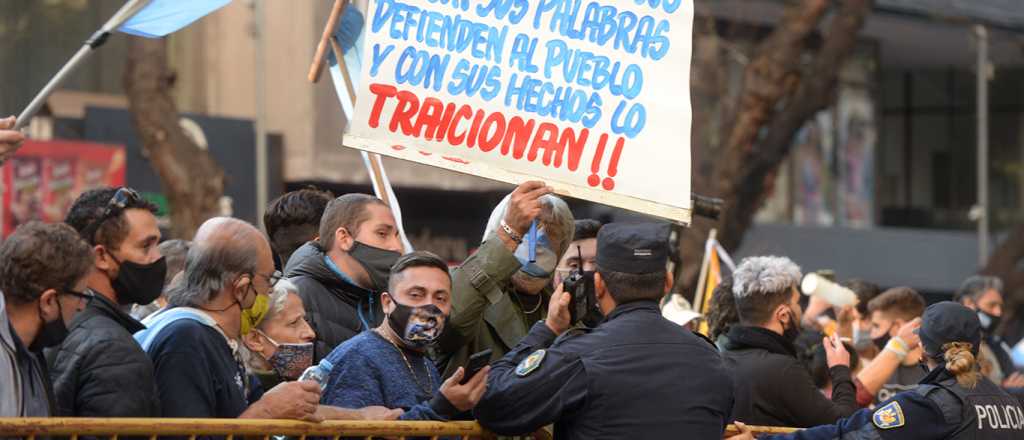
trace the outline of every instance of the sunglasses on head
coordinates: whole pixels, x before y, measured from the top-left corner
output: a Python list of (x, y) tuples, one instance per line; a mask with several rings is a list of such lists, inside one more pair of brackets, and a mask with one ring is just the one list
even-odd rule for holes
[(94, 243), (94, 235), (101, 225), (108, 220), (121, 214), (127, 207), (139, 204), (143, 199), (134, 189), (123, 187), (118, 189), (108, 202), (101, 216), (96, 219), (82, 230), (82, 236), (87, 239), (90, 243)]

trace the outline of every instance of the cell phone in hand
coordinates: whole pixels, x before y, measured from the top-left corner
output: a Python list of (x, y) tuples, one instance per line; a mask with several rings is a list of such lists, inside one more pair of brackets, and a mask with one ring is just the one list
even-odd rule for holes
[(460, 385), (467, 383), (475, 375), (486, 366), (489, 365), (492, 353), (492, 349), (487, 349), (480, 352), (473, 354), (469, 359), (464, 369), (464, 375), (460, 382)]

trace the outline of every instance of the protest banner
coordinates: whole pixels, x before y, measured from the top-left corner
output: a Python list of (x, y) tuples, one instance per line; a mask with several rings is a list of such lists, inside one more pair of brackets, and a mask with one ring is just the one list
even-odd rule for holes
[(360, 77), (354, 86), (357, 100), (344, 142), (346, 146), (515, 184), (530, 179), (545, 180), (559, 193), (662, 217), (686, 225), (690, 220), (690, 123), (689, 75), (692, 38), (693, 4), (683, 0), (372, 0), (366, 12)]

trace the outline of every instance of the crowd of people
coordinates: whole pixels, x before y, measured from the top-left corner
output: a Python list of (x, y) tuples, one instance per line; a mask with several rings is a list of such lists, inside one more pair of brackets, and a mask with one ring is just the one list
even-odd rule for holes
[[(672, 293), (670, 226), (656, 223), (610, 224), (579, 218), (542, 182), (523, 182), (493, 209), (477, 252), (455, 267), (428, 251), (405, 252), (389, 205), (365, 193), (335, 196), (315, 189), (294, 190), (273, 201), (265, 212), (265, 233), (243, 220), (219, 217), (205, 221), (190, 240), (163, 240), (152, 205), (130, 188), (101, 188), (81, 194), (61, 224), (25, 223), (0, 244), (0, 384), (0, 416), (180, 417), (205, 418), (424, 420), (475, 420), (500, 435), (526, 435), (553, 426), (555, 438), (722, 438), (726, 425), (736, 422), (748, 438), (747, 424), (808, 428), (790, 436), (809, 438), (953, 438), (967, 431), (976, 438), (1024, 438), (1023, 379), (1009, 342), (998, 337), (1004, 288), (996, 277), (971, 277), (952, 300), (927, 306), (923, 296), (906, 286), (884, 290), (862, 279), (843, 283), (858, 296), (856, 305), (839, 307), (800, 292), (801, 268), (784, 256), (747, 257), (714, 292), (708, 316), (697, 314), (682, 296)], [(694, 331), (706, 319), (708, 337)]]

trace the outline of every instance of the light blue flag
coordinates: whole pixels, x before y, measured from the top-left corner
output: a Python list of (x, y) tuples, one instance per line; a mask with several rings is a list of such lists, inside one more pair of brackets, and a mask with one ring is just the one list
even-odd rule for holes
[(199, 19), (227, 5), (232, 0), (153, 0), (118, 29), (118, 31), (125, 33), (150, 38), (160, 38), (181, 29)]

